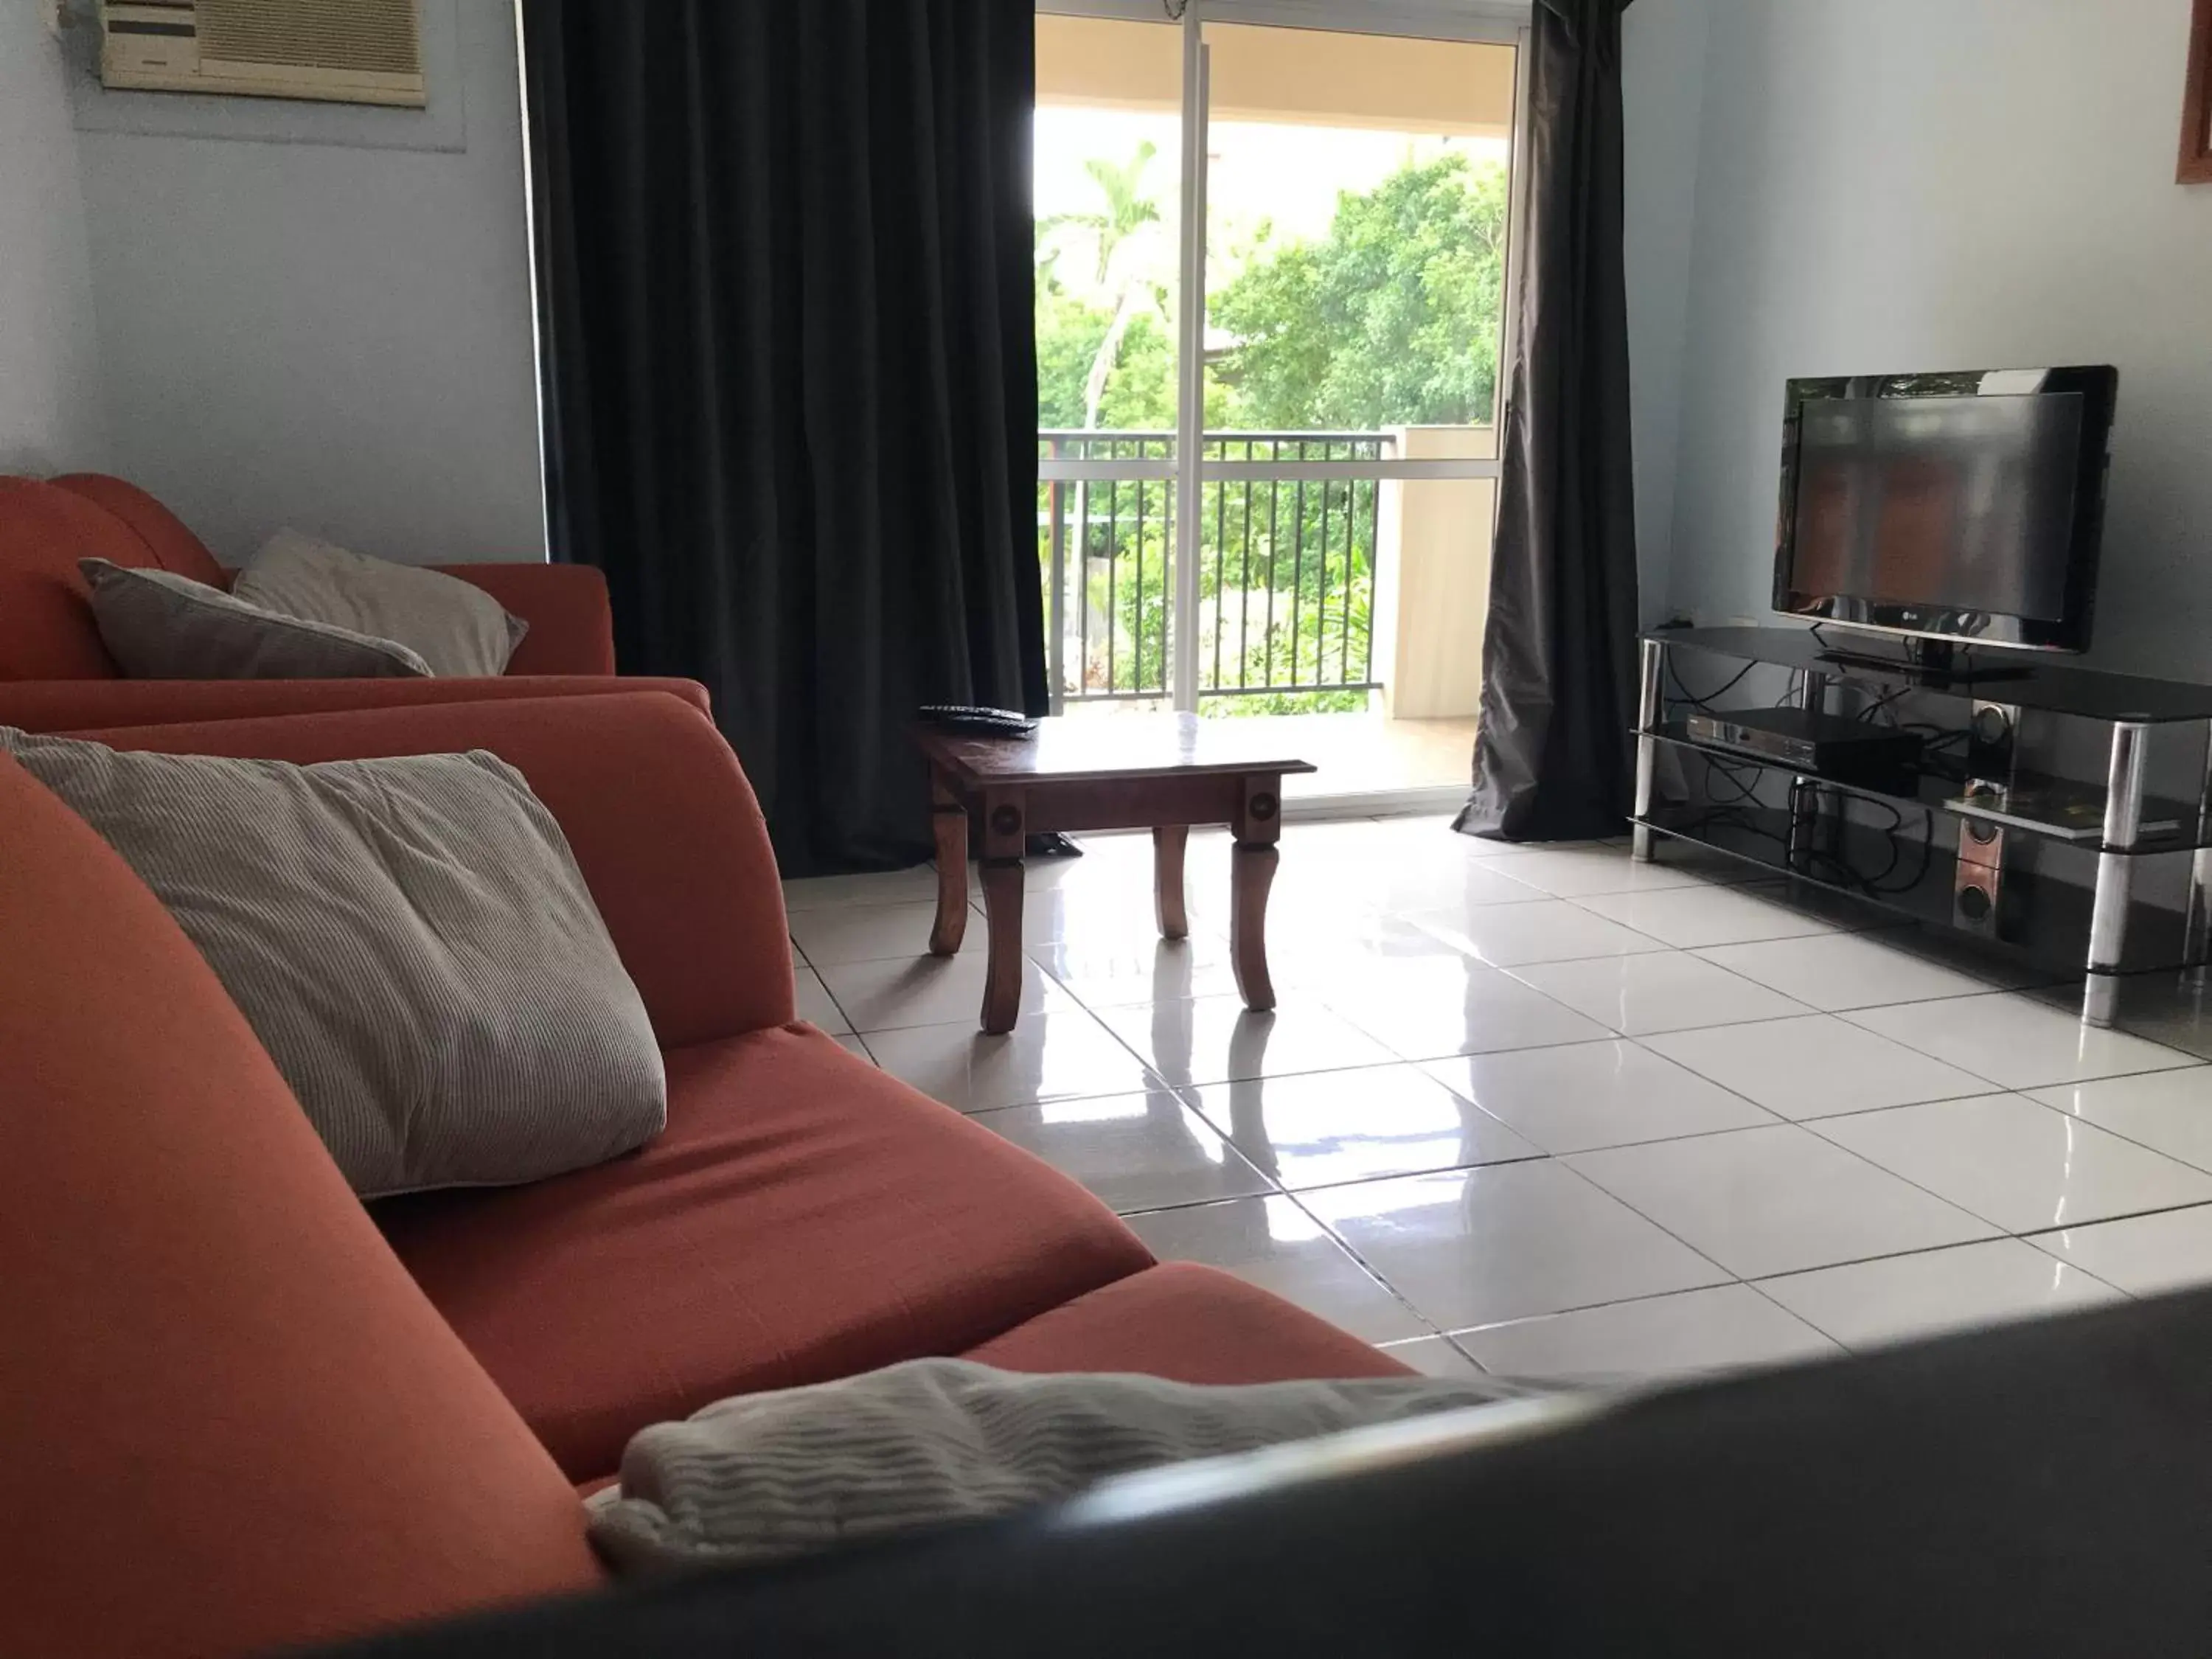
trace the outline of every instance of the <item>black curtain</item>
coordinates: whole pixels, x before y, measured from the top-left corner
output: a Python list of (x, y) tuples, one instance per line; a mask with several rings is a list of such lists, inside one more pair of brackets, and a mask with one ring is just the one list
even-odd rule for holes
[(1033, 0), (524, 0), (525, 52), (544, 377), (550, 530), (555, 557), (599, 565), (609, 578), (623, 669), (702, 679), (762, 801), (786, 874), (897, 866), (928, 852), (927, 789), (905, 732), (918, 702), (957, 700), (1042, 711), (1047, 691), (1036, 515), (1030, 136), (1035, 85)]
[(1625, 274), (1621, 16), (1629, 0), (1536, 0), (1530, 47), (1526, 210), (1517, 331), (1510, 343), (1499, 502), (1473, 794), (1457, 824), (1464, 832), (1513, 842), (1585, 838), (1617, 833), (1630, 806), (1638, 616)]

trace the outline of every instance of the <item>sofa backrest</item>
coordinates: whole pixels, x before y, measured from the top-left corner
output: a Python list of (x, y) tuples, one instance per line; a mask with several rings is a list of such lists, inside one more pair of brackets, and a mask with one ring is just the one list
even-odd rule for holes
[(156, 567), (215, 585), (228, 586), (228, 575), (195, 535), (153, 497), (122, 480), (98, 474), (76, 474), (47, 481), (0, 477), (0, 680), (112, 678), (118, 672), (100, 640), (76, 562), (94, 556), (126, 567)]
[(100, 637), (76, 563), (81, 557), (96, 556), (135, 568), (157, 563), (140, 537), (102, 507), (52, 484), (26, 478), (0, 477), (0, 679), (112, 678), (118, 672)]
[(0, 1654), (230, 1656), (337, 1638), (601, 1582), (575, 1492), (381, 1240), (233, 1003), (155, 897), (88, 827), (8, 758), (0, 756), (0, 1462), (15, 1500), (0, 1506)]
[(160, 568), (198, 581), (227, 587), (231, 577), (197, 535), (154, 495), (121, 478), (98, 473), (58, 475), (49, 482), (103, 508), (134, 532)]

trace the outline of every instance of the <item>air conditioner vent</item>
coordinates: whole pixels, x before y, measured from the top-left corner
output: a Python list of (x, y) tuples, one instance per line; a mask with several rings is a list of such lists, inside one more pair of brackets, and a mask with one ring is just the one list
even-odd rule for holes
[(198, 0), (198, 31), (203, 60), (416, 76), (421, 73), (421, 51), (415, 0)]
[(417, 0), (103, 0), (102, 82), (110, 88), (286, 98), (422, 108), (426, 104)]

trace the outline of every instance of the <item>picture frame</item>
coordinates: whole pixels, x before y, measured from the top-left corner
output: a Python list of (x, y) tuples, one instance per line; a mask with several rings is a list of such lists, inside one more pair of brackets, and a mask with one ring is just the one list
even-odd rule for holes
[(2194, 0), (2193, 24), (2190, 48), (2178, 182), (2184, 184), (2212, 184), (2212, 0)]

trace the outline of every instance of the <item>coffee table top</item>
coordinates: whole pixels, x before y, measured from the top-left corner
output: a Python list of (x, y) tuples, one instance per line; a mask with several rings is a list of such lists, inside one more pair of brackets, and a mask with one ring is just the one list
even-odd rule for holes
[(1265, 720), (1228, 718), (1209, 720), (1189, 714), (1106, 714), (1041, 719), (1034, 733), (1022, 737), (981, 736), (917, 726), (915, 738), (927, 757), (969, 786), (1059, 781), (1102, 781), (1165, 775), (1304, 774), (1317, 770), (1312, 763), (1284, 754)]

